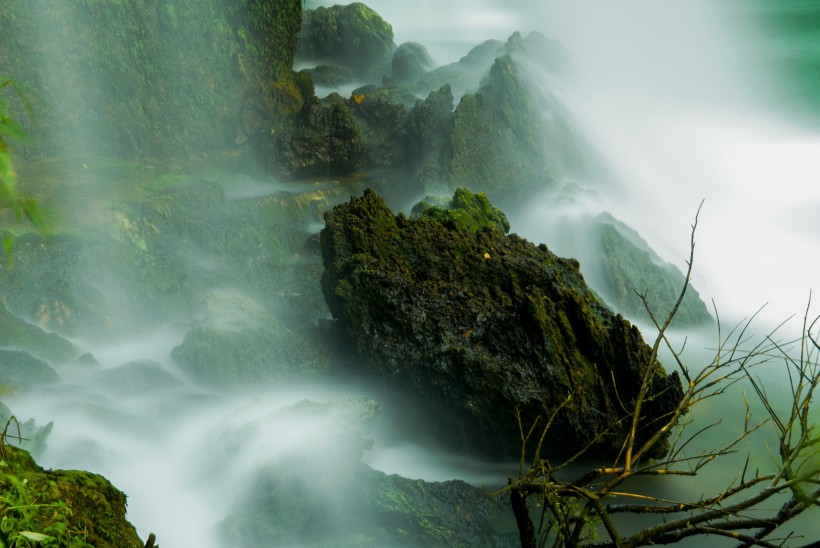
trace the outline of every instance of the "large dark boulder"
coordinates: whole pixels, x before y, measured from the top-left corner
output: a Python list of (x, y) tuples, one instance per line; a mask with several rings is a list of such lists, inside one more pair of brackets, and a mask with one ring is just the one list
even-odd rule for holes
[[(545, 444), (551, 453), (575, 452), (592, 442), (600, 453), (614, 455), (620, 450), (626, 427), (615, 422), (630, 413), (652, 353), (636, 328), (604, 307), (586, 285), (575, 260), (559, 258), (546, 248), (499, 230), (499, 219), (481, 215), (480, 211), (493, 212), (485, 197), (462, 192), (449, 217), (432, 209), (415, 220), (394, 215), (378, 195), (370, 190), (327, 213), (321, 241), (325, 271), (321, 284), (331, 312), (367, 363), (369, 374), (407, 396), (418, 414), (428, 413), (427, 433), (458, 448), (498, 457), (516, 455), (520, 449), (520, 434), (514, 411), (519, 408), (526, 429), (536, 417), (548, 415), (571, 396), (554, 423)], [(676, 374), (668, 377), (659, 367), (650, 374), (650, 399), (644, 407), (647, 417), (660, 417), (677, 405), (682, 391)]]
[(304, 10), (301, 30), (298, 35), (297, 60), (311, 62), (339, 65), (350, 70), (356, 78), (371, 82), (380, 80), (390, 64), (391, 56), (396, 46), (393, 40), (392, 26), (383, 20), (381, 16), (366, 5), (359, 3), (353, 3), (344, 6), (320, 7), (313, 10)]

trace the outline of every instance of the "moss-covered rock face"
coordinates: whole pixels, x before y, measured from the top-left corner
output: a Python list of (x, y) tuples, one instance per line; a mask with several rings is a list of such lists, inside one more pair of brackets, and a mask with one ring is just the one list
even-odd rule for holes
[(363, 167), (366, 150), (363, 133), (353, 115), (347, 101), (337, 94), (333, 93), (323, 100), (312, 98), (292, 121), (292, 125), (278, 137), (278, 168), (283, 174), (302, 176), (328, 175), (335, 176), (354, 173)]
[[(515, 455), (520, 449), (519, 431), (512, 410), (520, 408), (526, 425), (560, 405), (570, 393), (571, 400), (558, 417), (547, 441), (550, 452), (563, 453), (579, 450), (608, 428), (612, 429), (596, 446), (605, 454), (618, 453), (625, 430), (615, 422), (632, 410), (626, 406), (635, 398), (651, 352), (636, 328), (601, 305), (585, 284), (576, 261), (558, 258), (543, 245), (536, 246), (514, 235), (506, 236), (493, 221), (477, 231), (474, 224), (444, 223), (424, 214), (415, 221), (393, 214), (378, 195), (367, 190), (362, 198), (354, 199), (326, 214), (321, 240), (324, 263), (323, 291), (331, 312), (369, 364), (371, 374), (396, 387), (416, 410), (428, 410), (428, 434), (457, 447), (497, 457)], [(676, 405), (682, 392), (676, 374), (668, 377), (660, 369), (653, 374), (646, 416), (658, 417)], [(468, 202), (485, 204), (482, 198), (473, 196)]]
[(6, 445), (0, 458), (0, 519), (3, 525), (0, 529), (0, 540), (7, 546), (16, 546), (15, 541), (26, 531), (52, 538), (55, 546), (86, 546), (120, 548), (140, 548), (145, 545), (139, 538), (134, 528), (126, 519), (126, 496), (101, 476), (81, 471), (46, 471), (39, 467), (26, 451)]
[(109, 154), (130, 157), (182, 157), (250, 143), (264, 151), (272, 129), (303, 104), (307, 89), (291, 71), (301, 19), (300, 0), (188, 0), (148, 2), (141, 0), (51, 2), (46, 0), (8, 0), (0, 11), (0, 67), (28, 90), (27, 96), (35, 101), (36, 123), (28, 129), (33, 141), (22, 152), (34, 153)]
[(395, 49), (392, 26), (383, 20), (380, 15), (362, 3), (353, 3), (345, 6), (337, 5), (327, 8), (323, 7), (304, 11), (301, 32), (299, 33), (297, 54), (299, 61), (336, 64), (350, 70), (356, 78), (366, 81), (380, 81), (383, 74), (387, 73), (392, 53)]
[(467, 233), (476, 232), (485, 228), (494, 228), (505, 234), (509, 232), (510, 226), (505, 214), (499, 209), (493, 206), (483, 193), (474, 194), (465, 189), (457, 189), (453, 197), (445, 207), (436, 204), (435, 198), (422, 201), (415, 205), (411, 213), (411, 218), (416, 219), (423, 216), (436, 220), (449, 229)]

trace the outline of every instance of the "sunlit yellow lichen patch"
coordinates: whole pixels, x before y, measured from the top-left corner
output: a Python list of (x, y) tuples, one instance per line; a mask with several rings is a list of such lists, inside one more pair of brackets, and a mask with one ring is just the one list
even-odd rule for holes
[(357, 95), (353, 94), (351, 97), (354, 102), (358, 105), (362, 104), (365, 98), (365, 94), (361, 94)]

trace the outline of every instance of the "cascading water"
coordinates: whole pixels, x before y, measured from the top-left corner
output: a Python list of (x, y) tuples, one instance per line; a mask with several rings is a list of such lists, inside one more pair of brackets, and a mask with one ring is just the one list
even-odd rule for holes
[[(681, 265), (688, 251), (688, 229), (701, 198), (706, 200), (699, 226), (694, 282), (706, 302), (713, 298), (730, 323), (768, 301), (767, 324), (801, 312), (811, 288), (820, 278), (820, 184), (820, 138), (813, 123), (797, 123), (780, 90), (770, 87), (759, 56), (766, 53), (766, 34), (742, 31), (731, 19), (741, 13), (746, 23), (771, 5), (757, 2), (757, 11), (732, 3), (719, 7), (703, 2), (659, 6), (649, 1), (583, 3), (583, 7), (557, 2), (502, 2), (498, 0), (402, 3), (374, 0), (368, 3), (394, 26), (397, 44), (412, 40), (426, 45), (437, 64), (453, 62), (484, 39), (505, 40), (512, 32), (536, 30), (560, 41), (572, 56), (577, 81), (559, 96), (614, 178), (568, 181), (593, 191), (590, 199), (574, 201), (579, 214), (606, 210), (638, 231), (662, 257)], [(75, 345), (97, 358), (99, 370), (78, 366), (62, 371), (60, 384), (6, 400), (18, 415), (56, 422), (40, 464), (50, 467), (91, 469), (103, 474), (129, 495), (129, 516), (143, 537), (154, 530), (164, 546), (219, 546), (211, 529), (225, 519), (262, 467), (296, 447), (327, 435), (324, 421), (283, 419), (282, 410), (306, 398), (321, 402), (363, 393), (357, 386), (303, 386), (282, 391), (265, 389), (218, 395), (193, 383), (169, 355), (183, 340), (191, 318), (164, 327), (147, 337), (121, 343), (75, 339)], [(507, 469), (400, 444), (380, 446), (377, 429), (376, 445), (364, 459), (376, 468), (432, 481), (457, 477), (498, 487)], [(584, 242), (565, 233), (561, 215), (572, 216), (572, 209), (557, 212), (550, 193), (512, 215), (513, 230), (532, 240), (543, 241), (563, 255), (582, 255)], [(284, 193), (283, 187), (253, 183), (225, 187), (229, 200)], [(142, 388), (126, 373), (136, 369), (159, 380)], [(707, 482), (735, 473), (726, 468), (713, 471)], [(682, 481), (675, 489), (690, 489), (697, 497), (698, 488)], [(306, 9), (330, 3), (306, 2)]]

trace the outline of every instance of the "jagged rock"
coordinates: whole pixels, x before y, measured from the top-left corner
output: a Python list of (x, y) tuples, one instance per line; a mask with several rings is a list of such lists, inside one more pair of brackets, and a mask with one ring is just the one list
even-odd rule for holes
[[(421, 182), (429, 192), (437, 192), (444, 188), (451, 192), (460, 185), (488, 193), (493, 199), (506, 205), (518, 202), (529, 192), (551, 187), (566, 176), (586, 176), (598, 169), (598, 159), (579, 131), (576, 123), (564, 104), (558, 91), (566, 85), (566, 78), (570, 71), (568, 54), (558, 43), (534, 32), (523, 39), (517, 32), (501, 47), (476, 91), (463, 95), (455, 110), (452, 129), (437, 159), (429, 164), (422, 173)], [(487, 57), (493, 50), (493, 43), (483, 45), (482, 54)], [(476, 56), (475, 65), (479, 66), (484, 57)]]
[(421, 44), (413, 42), (407, 42), (400, 45), (393, 54), (392, 63), (392, 70), (390, 80), (400, 84), (411, 84), (416, 82), (420, 77), (434, 68), (435, 64), (427, 49)]
[(298, 37), (297, 60), (304, 61), (326, 63), (339, 65), (350, 70), (356, 78), (368, 81), (379, 81), (389, 65), (391, 56), (396, 47), (393, 38), (392, 26), (383, 20), (380, 15), (362, 3), (353, 3), (345, 6), (320, 7), (313, 10), (304, 10), (301, 30)]
[[(546, 441), (547, 450), (554, 453), (575, 452), (601, 435), (595, 450), (611, 456), (620, 450), (625, 428), (614, 423), (632, 410), (628, 407), (637, 393), (651, 353), (636, 327), (603, 306), (585, 284), (577, 261), (558, 258), (544, 245), (536, 246), (515, 235), (505, 236), (494, 218), (475, 224), (444, 223), (423, 214), (416, 220), (394, 215), (379, 196), (369, 190), (363, 195), (326, 213), (321, 241), (325, 270), (322, 280), (323, 291), (332, 314), (367, 363), (369, 374), (395, 387), (409, 399), (416, 413), (427, 413), (428, 434), (445, 443), (495, 457), (516, 455), (520, 449), (519, 428), (512, 411), (520, 409), (527, 428), (535, 418), (555, 410), (571, 393), (571, 399), (561, 411)], [(651, 376), (651, 397), (645, 408), (647, 417), (658, 417), (676, 406), (682, 393), (677, 376), (658, 371)], [(471, 205), (483, 200), (467, 200), (464, 192), (461, 199)]]
[[(377, 403), (364, 397), (319, 403), (305, 400), (278, 412), (272, 419), (298, 425), (299, 436), (290, 435), (291, 445), (275, 455), (253, 482), (253, 488), (238, 502), (232, 514), (219, 527), (221, 541), (228, 546), (292, 545), (309, 546), (518, 546), (518, 536), (514, 530), (496, 531), (492, 523), (512, 518), (506, 497), (491, 497), (482, 490), (461, 481), (429, 482), (408, 479), (374, 470), (360, 461), (363, 451), (373, 445), (372, 430), (381, 409)], [(233, 451), (242, 448), (242, 434), (256, 427), (250, 424), (237, 427), (235, 435), (221, 431), (214, 436)]]
[(46, 363), (32, 356), (24, 351), (0, 350), (0, 387), (26, 390), (38, 385), (56, 383), (59, 378), (55, 370)]
[(3, 465), (0, 469), (0, 498), (9, 508), (4, 509), (4, 526), (0, 534), (0, 543), (14, 545), (9, 537), (28, 531), (55, 537), (54, 545), (71, 546), (80, 541), (92, 546), (118, 548), (141, 548), (145, 545), (139, 538), (134, 528), (126, 519), (126, 496), (100, 475), (82, 471), (44, 470), (38, 466), (26, 451), (6, 445), (3, 450)]
[(497, 56), (501, 53), (504, 43), (496, 40), (488, 40), (475, 47), (457, 62), (439, 67), (422, 76), (416, 83), (415, 88), (421, 94), (429, 93), (438, 89), (445, 85), (450, 85), (456, 99), (460, 99), (463, 94), (468, 91), (475, 91)]
[(281, 136), (278, 146), (278, 155), (280, 159), (280, 169), (286, 173), (296, 175), (341, 175), (353, 173), (363, 167), (366, 148), (362, 131), (353, 116), (347, 101), (337, 94), (333, 93), (322, 100), (313, 97), (295, 118), (291, 130)]
[(439, 89), (431, 92), (426, 99), (417, 101), (410, 114), (406, 130), (407, 137), (408, 159), (413, 167), (424, 165), (432, 155), (440, 150), (447, 138), (452, 128), (453, 122), (453, 96), (450, 84), (446, 84)]

